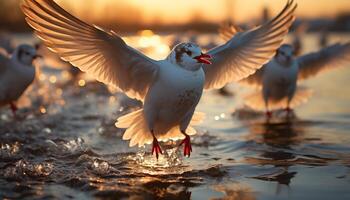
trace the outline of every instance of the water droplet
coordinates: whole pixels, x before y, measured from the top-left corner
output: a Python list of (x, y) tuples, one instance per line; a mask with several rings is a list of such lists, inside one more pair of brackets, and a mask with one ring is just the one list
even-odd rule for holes
[(44, 133), (50, 134), (52, 132), (50, 128), (45, 128), (41, 131)]
[(94, 173), (101, 175), (103, 175), (108, 174), (110, 170), (110, 166), (108, 162), (106, 161), (101, 160), (97, 159), (96, 159), (92, 162), (91, 166), (91, 170), (92, 169)]
[(18, 142), (13, 143), (15, 144), (10, 144), (4, 143), (6, 144), (0, 144), (0, 158), (7, 159), (14, 157), (19, 151), (20, 145)]
[(23, 179), (24, 177), (23, 176), (35, 177), (39, 177), (48, 176), (52, 173), (53, 169), (53, 165), (50, 163), (34, 163), (34, 164), (24, 160), (20, 160), (15, 163), (15, 166), (12, 166), (5, 169), (4, 176), (7, 178)]

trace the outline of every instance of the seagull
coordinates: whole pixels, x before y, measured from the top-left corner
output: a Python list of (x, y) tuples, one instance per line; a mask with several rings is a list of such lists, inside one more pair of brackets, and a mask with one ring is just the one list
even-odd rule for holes
[(35, 48), (31, 46), (26, 44), (22, 44), (17, 47), (11, 55), (7, 54), (6, 50), (1, 50), (0, 53), (0, 107), (4, 106), (9, 104), (15, 117), (17, 108), (15, 103), (27, 88), (33, 81), (35, 77), (35, 69), (33, 65), (33, 61), (40, 55), (37, 55)]
[(162, 60), (155, 60), (146, 56), (130, 46), (119, 36), (113, 31), (104, 30), (97, 26), (86, 23), (67, 12), (52, 0), (24, 0), (21, 8), (25, 15), (27, 23), (34, 29), (35, 33), (49, 49), (58, 54), (61, 58), (96, 78), (98, 81), (115, 86), (121, 90), (128, 96), (143, 102), (143, 108), (128, 114), (117, 119), (116, 126), (127, 129), (123, 136), (123, 140), (130, 140), (129, 146), (152, 144), (152, 153), (157, 157), (163, 153), (158, 141), (178, 140), (182, 139), (180, 145), (184, 145), (184, 156), (189, 156), (192, 151), (190, 136), (196, 133), (192, 126), (199, 123), (205, 116), (195, 110), (204, 89), (219, 89), (229, 82), (237, 81), (253, 73), (274, 56), (276, 50), (281, 44), (294, 20), (293, 14), (296, 6), (292, 0), (288, 0), (284, 8), (274, 19), (259, 27), (237, 35), (224, 44), (204, 53), (199, 46), (193, 43), (181, 43), (175, 46), (167, 57)]
[(256, 86), (261, 88), (261, 90), (246, 97), (246, 104), (251, 108), (259, 110), (265, 109), (267, 118), (271, 118), (272, 114), (271, 110), (284, 108), (288, 116), (291, 111), (291, 109), (306, 101), (312, 95), (312, 91), (297, 85), (298, 82), (309, 78), (315, 76), (321, 72), (343, 66), (350, 63), (350, 42), (343, 44), (335, 44), (327, 47), (315, 52), (295, 57), (294, 49), (292, 45), (284, 44), (277, 50), (277, 53), (273, 59), (253, 74), (240, 81), (241, 83)]

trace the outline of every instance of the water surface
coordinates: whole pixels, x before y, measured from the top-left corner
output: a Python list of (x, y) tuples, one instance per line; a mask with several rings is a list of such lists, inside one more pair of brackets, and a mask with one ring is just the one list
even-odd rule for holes
[[(302, 83), (315, 91), (309, 102), (295, 109), (296, 117), (287, 120), (282, 116), (266, 124), (264, 115), (242, 108), (242, 98), (250, 89), (231, 84), (228, 89), (235, 95), (227, 98), (216, 91), (205, 92), (197, 110), (207, 113), (206, 121), (198, 127), (199, 134), (192, 138), (193, 148), (191, 158), (183, 158), (182, 148), (176, 149), (177, 142), (162, 144), (164, 148), (168, 154), (157, 161), (150, 153), (150, 145), (140, 149), (128, 147), (128, 142), (121, 140), (123, 131), (113, 127), (117, 117), (134, 109), (137, 104), (101, 84), (86, 78), (86, 82), (71, 82), (60, 69), (53, 70), (43, 69), (41, 78), (22, 101), (23, 106), (19, 112), (19, 116), (15, 121), (7, 108), (0, 109), (0, 198), (20, 199), (65, 199), (69, 198), (80, 199), (110, 198), (119, 199), (127, 198), (134, 199), (238, 199), (242, 200), (267, 199), (350, 199), (350, 87), (348, 87), (350, 71), (349, 66), (325, 73)], [(306, 51), (316, 50), (317, 35), (306, 35), (303, 39)], [(331, 40), (346, 41), (350, 37), (334, 35)], [(160, 42), (169, 38), (159, 36)], [(19, 42), (27, 37), (19, 36)], [(209, 39), (203, 38), (204, 43)]]

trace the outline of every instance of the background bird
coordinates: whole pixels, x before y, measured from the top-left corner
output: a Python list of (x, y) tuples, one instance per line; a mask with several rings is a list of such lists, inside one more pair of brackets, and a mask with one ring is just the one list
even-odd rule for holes
[(257, 86), (261, 90), (246, 97), (246, 104), (251, 108), (259, 110), (265, 109), (268, 117), (271, 117), (271, 110), (284, 108), (288, 113), (295, 107), (306, 101), (312, 95), (312, 91), (297, 85), (298, 81), (304, 80), (314, 76), (324, 71), (347, 65), (350, 63), (350, 43), (346, 43), (344, 44), (335, 44), (328, 47), (324, 48), (319, 51), (307, 54), (297, 57), (294, 56), (294, 50), (292, 46), (287, 44), (282, 45), (277, 51), (276, 56), (267, 64), (252, 75), (242, 80), (241, 83)]
[(35, 69), (33, 65), (33, 61), (38, 57), (35, 48), (29, 45), (24, 44), (19, 46), (14, 50), (13, 54), (9, 55), (7, 53), (4, 49), (0, 51), (0, 106), (3, 106), (9, 104), (14, 115), (15, 115), (17, 109), (16, 102), (22, 94), (33, 81), (35, 77)]
[(228, 82), (237, 81), (253, 73), (270, 59), (272, 58), (287, 32), (294, 19), (293, 13), (297, 6), (292, 1), (288, 1), (284, 9), (273, 19), (264, 25), (243, 33), (238, 34), (223, 45), (217, 47), (204, 54), (198, 46), (192, 43), (181, 43), (175, 46), (167, 58), (163, 60), (153, 60), (128, 45), (114, 31), (106, 31), (96, 26), (90, 25), (73, 16), (59, 6), (53, 0), (25, 0), (22, 6), (28, 24), (34, 29), (37, 36), (47, 45), (49, 49), (55, 52), (64, 60), (92, 75), (98, 80), (107, 84), (111, 84), (125, 92), (128, 96), (142, 101), (145, 106), (141, 109), (119, 118), (116, 125), (127, 129), (122, 138), (130, 141), (130, 146), (149, 144), (153, 143), (152, 152), (157, 155), (162, 152), (158, 141), (185, 139), (180, 143), (184, 145), (184, 155), (189, 156), (191, 151), (190, 136), (196, 133), (192, 126), (202, 120), (203, 114), (194, 112), (204, 89), (221, 88)]

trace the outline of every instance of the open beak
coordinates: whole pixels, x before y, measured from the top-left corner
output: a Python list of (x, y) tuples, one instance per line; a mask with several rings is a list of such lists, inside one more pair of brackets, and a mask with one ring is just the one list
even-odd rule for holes
[(212, 58), (210, 55), (201, 53), (202, 54), (193, 58), (196, 59), (198, 63), (211, 64), (213, 63), (210, 62), (210, 58), (211, 60)]

